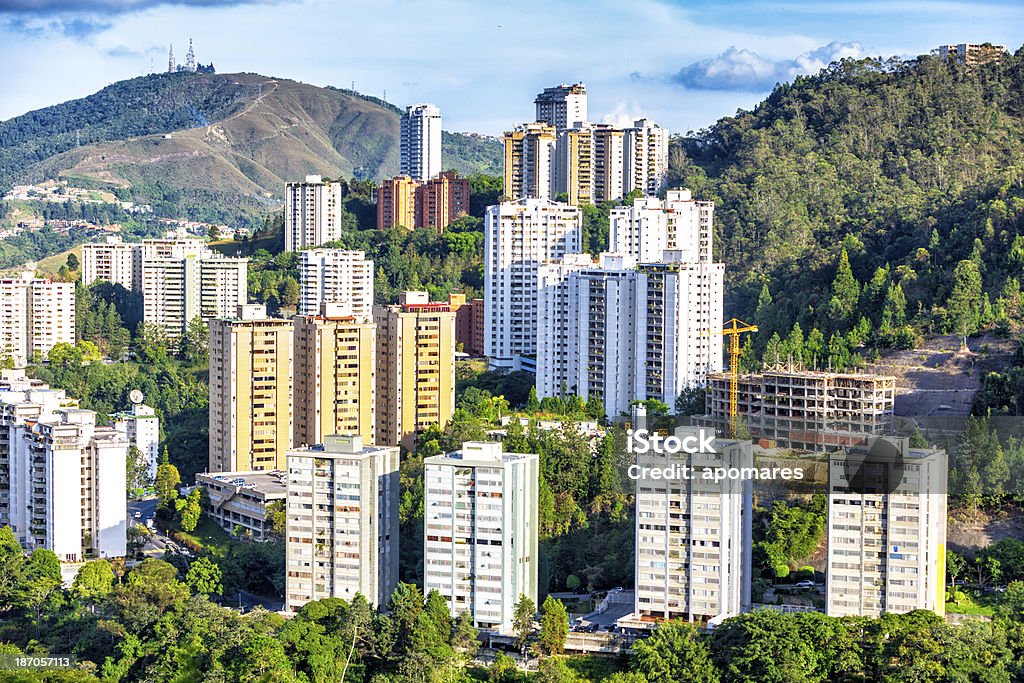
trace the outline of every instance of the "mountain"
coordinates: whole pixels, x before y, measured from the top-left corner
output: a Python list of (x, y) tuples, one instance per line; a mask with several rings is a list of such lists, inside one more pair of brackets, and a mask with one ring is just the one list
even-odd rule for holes
[[(313, 174), (335, 177), (377, 179), (397, 173), (399, 109), (384, 102), (349, 91), (251, 74), (206, 74), (186, 73), (155, 74), (116, 83), (93, 95), (20, 116), (0, 124), (0, 186), (60, 177), (85, 187), (103, 186), (126, 189), (135, 202), (157, 205), (165, 213), (210, 220), (257, 220), (282, 197), (285, 182)], [(444, 165), (464, 173), (493, 172), (500, 167), (500, 143), (478, 136), (444, 133)]]
[[(1024, 50), (996, 64), (970, 68), (927, 55), (913, 60), (843, 60), (815, 75), (778, 85), (768, 98), (751, 111), (727, 117), (692, 138), (676, 140), (670, 152), (670, 183), (692, 188), (697, 198), (715, 200), (716, 254), (727, 266), (727, 316), (736, 315), (761, 326), (755, 346), (823, 364), (828, 356), (871, 352), (871, 346), (911, 346), (918, 335), (939, 332), (969, 333), (992, 323), (1005, 329), (1022, 323), (1020, 285), (1024, 269)], [(811, 331), (821, 334), (809, 351)]]

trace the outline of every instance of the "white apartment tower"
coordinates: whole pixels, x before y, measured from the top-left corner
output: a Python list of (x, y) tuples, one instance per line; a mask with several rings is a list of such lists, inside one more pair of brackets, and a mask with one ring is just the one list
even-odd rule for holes
[(603, 253), (596, 264), (586, 255), (568, 255), (562, 262), (542, 265), (538, 270), (537, 313), (537, 392), (540, 397), (561, 395), (565, 391), (587, 398), (601, 398), (608, 416), (614, 417), (627, 412), (634, 400), (657, 399), (672, 405), (683, 390), (706, 383), (708, 373), (721, 370), (722, 295), (724, 268), (721, 264), (681, 262), (680, 251), (665, 251), (661, 263), (637, 264), (634, 257)]
[(941, 449), (912, 449), (907, 439), (872, 440), (869, 449), (851, 449), (848, 454), (841, 452), (831, 455), (829, 468), (828, 551), (826, 614), (830, 616), (861, 616), (876, 617), (885, 612), (902, 613), (924, 608), (943, 616), (945, 601), (945, 555), (947, 512), (947, 453)]
[(364, 446), (360, 436), (327, 436), (324, 444), (290, 450), (287, 457), (286, 538), (286, 611), (293, 613), (310, 601), (333, 597), (350, 601), (359, 593), (375, 606), (384, 606), (398, 583), (399, 535), (399, 447)]
[(433, 104), (415, 104), (407, 107), (400, 120), (400, 143), (399, 174), (409, 176), (421, 182), (426, 182), (442, 171), (441, 148), (442, 143), (441, 122), (441, 111)]
[[(663, 450), (637, 454), (637, 466), (642, 469), (689, 468), (690, 475), (671, 478), (640, 476), (636, 481), (636, 499), (635, 614), (629, 619), (632, 625), (650, 628), (662, 620), (681, 619), (690, 622), (703, 622), (721, 615), (734, 616), (749, 610), (751, 595), (752, 482), (748, 479), (704, 479), (704, 469), (753, 467), (751, 442), (715, 438), (712, 452), (688, 453), (669, 453)], [(682, 427), (676, 429), (676, 436), (699, 435), (700, 428)]]
[(530, 364), (536, 352), (537, 332), (537, 269), (542, 264), (560, 261), (564, 255), (581, 252), (582, 227), (580, 210), (576, 207), (539, 199), (522, 199), (488, 207), (485, 220), (484, 243), (485, 262), (484, 273), (485, 304), (484, 321), (485, 352), (492, 367), (521, 368), (524, 362)]
[(525, 595), (536, 603), (538, 591), (538, 526), (539, 460), (536, 454), (503, 453), (501, 443), (466, 442), (460, 451), (427, 458), (424, 462), (424, 591), (436, 590), (445, 598), (453, 617), (469, 611), (477, 628), (512, 634), (514, 609), (520, 595)]
[(374, 272), (373, 261), (365, 258), (365, 252), (336, 249), (316, 249), (301, 251), (299, 267), (300, 295), (298, 315), (319, 315), (323, 303), (339, 306), (342, 315), (351, 315), (361, 322), (372, 320), (374, 297)]
[(127, 524), (126, 463), (128, 440), (114, 428), (95, 426), (96, 413), (79, 409), (63, 393), (27, 379), (22, 372), (18, 377), (7, 376), (11, 389), (0, 394), (0, 471), (6, 469), (7, 476), (0, 477), (0, 525), (10, 525), (25, 549), (44, 548), (54, 551), (62, 562), (82, 561), (89, 552), (105, 558), (125, 556)]
[(82, 246), (81, 271), (82, 283), (86, 286), (98, 281), (103, 281), (121, 285), (130, 291), (136, 289), (135, 268), (135, 254), (140, 245), (123, 242), (118, 236), (108, 236), (103, 243), (87, 243)]
[(248, 275), (247, 270), (248, 258), (227, 258), (206, 250), (198, 255), (144, 257), (141, 283), (142, 289), (143, 321), (160, 326), (169, 338), (180, 338), (189, 322), (198, 317), (207, 322), (213, 319), (233, 316), (240, 305), (247, 304)]
[(290, 182), (286, 184), (285, 200), (285, 251), (296, 251), (339, 239), (341, 235), (342, 190), (340, 182), (325, 182), (320, 175), (307, 175), (304, 182)]
[(35, 277), (31, 271), (24, 271), (20, 277), (0, 279), (0, 357), (10, 357), (16, 366), (23, 367), (35, 356), (45, 357), (57, 342), (75, 344), (75, 306), (74, 283), (54, 282), (48, 279)]
[(631, 206), (616, 207), (610, 211), (610, 228), (609, 249), (614, 253), (631, 256), (643, 264), (661, 261), (665, 250), (679, 251), (684, 262), (713, 262), (712, 250), (714, 203), (709, 201), (694, 201), (690, 189), (668, 190), (664, 200), (651, 196), (637, 198)]
[(130, 412), (115, 413), (111, 415), (111, 426), (124, 435), (130, 446), (135, 446), (146, 460), (148, 475), (151, 480), (155, 478), (159, 460), (159, 418), (152, 407), (139, 403), (134, 403)]
[(624, 148), (624, 189), (625, 195), (637, 189), (645, 195), (655, 196), (662, 188), (668, 168), (669, 135), (667, 130), (646, 119), (635, 120), (633, 127), (625, 129)]
[(564, 84), (553, 87), (545, 88), (535, 99), (536, 112), (535, 121), (544, 122), (558, 130), (579, 127), (587, 122), (587, 97), (585, 84), (583, 82), (570, 85)]

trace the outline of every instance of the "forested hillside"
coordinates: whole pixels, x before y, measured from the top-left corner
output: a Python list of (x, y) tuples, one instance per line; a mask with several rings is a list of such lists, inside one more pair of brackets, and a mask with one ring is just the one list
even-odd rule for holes
[(911, 346), (919, 333), (946, 332), (970, 334), (983, 325), (997, 324), (1004, 328), (1018, 322), (1021, 308), (1019, 281), (1024, 254), (1024, 53), (1019, 52), (1001, 64), (971, 69), (927, 56), (912, 60), (844, 60), (815, 75), (777, 86), (770, 96), (752, 111), (728, 117), (693, 138), (674, 141), (671, 157), (671, 184), (691, 187), (698, 197), (716, 201), (716, 252), (727, 268), (727, 316), (737, 315), (761, 326), (755, 345), (811, 363), (833, 356), (842, 364), (871, 346)]

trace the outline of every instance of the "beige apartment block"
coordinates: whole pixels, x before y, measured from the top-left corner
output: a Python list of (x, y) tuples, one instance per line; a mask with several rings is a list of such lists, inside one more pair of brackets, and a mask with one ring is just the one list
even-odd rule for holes
[(294, 444), (301, 446), (322, 443), (327, 436), (335, 434), (360, 435), (366, 444), (374, 442), (375, 428), (375, 327), (373, 323), (360, 321), (350, 315), (343, 315), (335, 305), (323, 304), (320, 316), (295, 316), (294, 379)]
[(292, 431), (292, 320), (268, 319), (265, 307), (260, 305), (239, 306), (237, 318), (211, 320), (210, 325), (210, 349), (209, 472), (236, 472), (283, 469)]
[(426, 292), (404, 292), (398, 305), (376, 307), (375, 314), (377, 329), (377, 390), (377, 444), (400, 445), (412, 450), (418, 435), (432, 425), (444, 426), (451, 418), (455, 404), (455, 386), (454, 369), (456, 312), (449, 302), (430, 302)]

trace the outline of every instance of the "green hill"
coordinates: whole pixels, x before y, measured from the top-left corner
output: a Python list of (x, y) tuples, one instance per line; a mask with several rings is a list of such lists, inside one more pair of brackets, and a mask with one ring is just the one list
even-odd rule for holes
[[(125, 188), (135, 202), (155, 205), (158, 213), (202, 220), (255, 222), (280, 201), (285, 182), (308, 174), (376, 179), (397, 173), (398, 114), (396, 107), (356, 93), (251, 74), (157, 74), (119, 82), (89, 97), (34, 112), (0, 123), (0, 188), (18, 182), (63, 178), (80, 185)], [(466, 173), (493, 169), (500, 160), (500, 146), (496, 141), (456, 134), (445, 134), (445, 166)]]
[(692, 187), (697, 197), (716, 200), (716, 252), (727, 268), (727, 317), (735, 314), (760, 325), (756, 347), (822, 365), (830, 355), (839, 365), (878, 346), (912, 346), (916, 335), (940, 332), (970, 333), (985, 325), (1017, 326), (1021, 317), (1020, 281), (1024, 260), (1024, 50), (998, 64), (972, 69), (927, 56), (912, 60), (845, 60), (813, 75), (780, 85), (755, 110), (724, 118), (694, 138), (676, 140), (671, 151), (671, 184)]

